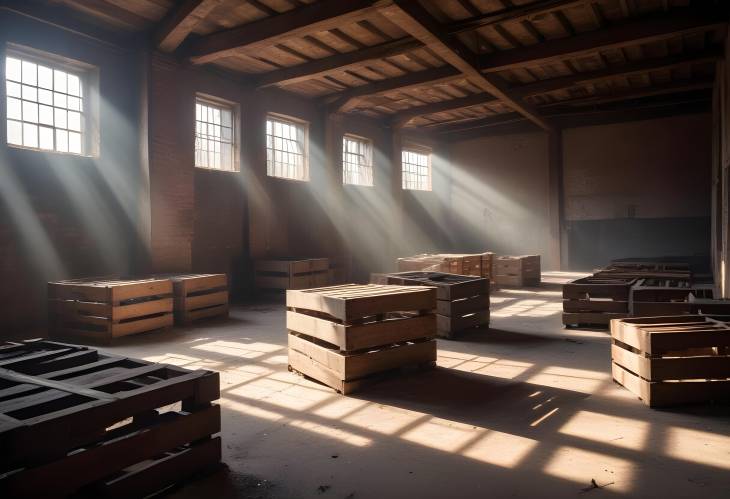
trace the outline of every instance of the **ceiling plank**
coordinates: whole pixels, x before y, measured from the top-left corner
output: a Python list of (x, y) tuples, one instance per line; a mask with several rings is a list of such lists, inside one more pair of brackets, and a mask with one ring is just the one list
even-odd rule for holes
[(302, 37), (311, 33), (336, 29), (342, 26), (366, 19), (375, 13), (374, 0), (350, 0), (346, 2), (339, 0), (323, 0), (275, 16), (269, 17), (234, 28), (210, 34), (190, 41), (187, 48), (187, 54), (192, 62), (196, 64), (208, 63), (233, 54), (242, 48), (252, 51), (265, 47), (270, 47), (292, 38)]
[(505, 89), (507, 85), (497, 77), (482, 74), (477, 67), (478, 57), (469, 48), (456, 38), (452, 38), (420, 3), (415, 0), (395, 0), (392, 4), (381, 7), (380, 13), (427, 46), (441, 58), (457, 69), (485, 92), (495, 96), (509, 106), (532, 121), (545, 130), (551, 130), (549, 123), (540, 116), (538, 112), (529, 105), (512, 98)]
[(209, 15), (212, 10), (220, 4), (223, 0), (186, 0), (173, 8), (171, 12), (160, 24), (155, 33), (155, 42), (158, 48), (165, 52), (172, 52), (176, 50), (184, 40), (194, 29), (197, 25)]
[(403, 53), (404, 51), (413, 50), (422, 46), (420, 42), (408, 37), (391, 42), (387, 42), (362, 49), (314, 60), (310, 62), (267, 73), (261, 76), (257, 83), (257, 87), (265, 87), (273, 85), (288, 85), (318, 77), (335, 70), (344, 70), (354, 65), (369, 61)]
[(437, 102), (415, 107), (396, 113), (392, 118), (392, 123), (394, 127), (399, 128), (404, 126), (413, 119), (417, 117), (436, 113), (461, 109), (497, 101), (495, 97), (486, 93), (474, 94), (464, 97)]
[(541, 65), (554, 61), (582, 56), (601, 50), (614, 49), (637, 44), (651, 42), (694, 32), (719, 28), (727, 25), (727, 15), (721, 15), (716, 11), (706, 11), (695, 9), (677, 8), (668, 13), (653, 17), (632, 19), (599, 30), (582, 33), (572, 37), (550, 40), (545, 42), (524, 47), (497, 52), (480, 56), (479, 66), (482, 71), (495, 72), (518, 68), (532, 63)]

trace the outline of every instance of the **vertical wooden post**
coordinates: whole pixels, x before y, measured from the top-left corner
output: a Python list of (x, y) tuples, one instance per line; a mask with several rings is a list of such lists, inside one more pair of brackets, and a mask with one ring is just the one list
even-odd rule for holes
[(548, 133), (549, 174), (548, 178), (549, 190), (549, 233), (550, 237), (549, 244), (550, 251), (548, 256), (546, 268), (560, 271), (563, 265), (563, 253), (567, 248), (563, 241), (564, 237), (563, 176), (563, 159), (562, 132), (559, 128)]
[(403, 200), (402, 177), (402, 134), (400, 129), (392, 128), (392, 135), (390, 157), (391, 177), (391, 191), (393, 212), (392, 216), (390, 233), (391, 237), (390, 252), (394, 269), (396, 257), (405, 256), (400, 254), (400, 250), (403, 246), (402, 242), (402, 238), (406, 237), (406, 227), (404, 227), (405, 214), (404, 213), (405, 208)]

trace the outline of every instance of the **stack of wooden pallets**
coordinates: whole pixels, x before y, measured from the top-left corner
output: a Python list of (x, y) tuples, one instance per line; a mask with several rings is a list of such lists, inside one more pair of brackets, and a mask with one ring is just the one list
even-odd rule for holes
[(80, 338), (108, 342), (117, 337), (140, 333), (173, 326), (173, 315), (172, 282), (168, 279), (141, 279), (89, 278), (48, 283), (50, 333), (54, 337)]
[(563, 285), (563, 314), (562, 318), (565, 325), (608, 325), (612, 319), (624, 318), (629, 316), (629, 300), (631, 287), (636, 280), (630, 278), (600, 277), (585, 277)]
[(399, 272), (414, 271), (440, 272), (461, 275), (484, 277), (491, 280), (492, 274), (493, 258), (494, 254), (489, 252), (477, 253), (459, 254), (451, 253), (429, 254), (420, 254), (409, 257), (399, 258), (397, 262)]
[(418, 285), (435, 287), (437, 291), (437, 332), (440, 337), (453, 338), (458, 333), (471, 329), (488, 327), (490, 318), (490, 284), (488, 279), (476, 277), (433, 272), (403, 272), (384, 275), (387, 284), (404, 285)]
[(613, 379), (642, 399), (645, 404), (656, 407), (724, 399), (730, 399), (730, 328), (726, 323), (695, 315), (623, 319), (611, 321), (612, 348), (611, 353)]
[(0, 497), (63, 497), (74, 494), (92, 497), (143, 497), (157, 492), (202, 471), (216, 466), (221, 457), (220, 424), (220, 407), (211, 403), (219, 397), (219, 374), (208, 371), (197, 371), (105, 354), (94, 349), (42, 340), (0, 344), (1, 393), (0, 405)]
[(290, 289), (305, 289), (314, 287), (325, 286), (329, 284), (330, 266), (329, 259), (325, 258), (278, 258), (274, 259), (260, 260), (254, 262), (255, 284), (257, 288), (285, 290)]
[(227, 278), (226, 274), (173, 274), (165, 276), (157, 276), (170, 279), (173, 285), (175, 322), (180, 325), (187, 325), (198, 319), (214, 317), (227, 317), (229, 312), (229, 298)]
[(349, 284), (315, 289), (287, 291), (287, 316), (289, 368), (323, 383), (344, 394), (350, 393), (388, 372), (407, 367), (432, 367), (436, 359), (436, 317), (432, 310), (436, 308), (436, 289), (427, 287)]
[(540, 255), (524, 255), (522, 256), (497, 256), (494, 261), (494, 275), (493, 280), (498, 285), (522, 287), (523, 286), (536, 286), (540, 284), (541, 280), (541, 272)]

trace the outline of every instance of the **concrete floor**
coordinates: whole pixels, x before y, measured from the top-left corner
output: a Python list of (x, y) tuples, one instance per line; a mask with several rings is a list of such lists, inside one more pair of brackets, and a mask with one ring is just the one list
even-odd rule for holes
[[(107, 350), (153, 361), (221, 371), (224, 459), (228, 468), (172, 492), (175, 497), (330, 498), (470, 498), (599, 496), (603, 497), (730, 498), (730, 405), (687, 407), (670, 411), (651, 410), (611, 380), (608, 332), (563, 328), (560, 321), (561, 293), (558, 285), (546, 284), (539, 288), (493, 292), (491, 330), (470, 334), (459, 341), (439, 340), (438, 369), (382, 382), (348, 398), (287, 371), (286, 336), (283, 300), (232, 308), (230, 320), (203, 323), (167, 333), (133, 336)], [(547, 280), (558, 282), (567, 276), (553, 275)]]

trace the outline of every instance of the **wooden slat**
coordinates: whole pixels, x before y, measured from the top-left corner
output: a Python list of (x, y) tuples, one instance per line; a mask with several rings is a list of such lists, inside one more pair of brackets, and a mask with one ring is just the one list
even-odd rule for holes
[(163, 21), (159, 25), (154, 36), (158, 48), (165, 52), (171, 52), (177, 49), (184, 40), (195, 28), (201, 21), (205, 19), (212, 10), (222, 3), (222, 0), (184, 0), (183, 2), (175, 6)]
[(392, 123), (397, 127), (401, 127), (406, 125), (414, 118), (421, 116), (440, 112), (456, 110), (497, 101), (498, 99), (492, 95), (484, 93), (470, 95), (465, 97), (447, 100), (415, 107), (396, 113), (391, 117)]
[(200, 37), (190, 43), (187, 52), (192, 62), (197, 64), (208, 63), (234, 54), (242, 48), (251, 51), (279, 44), (288, 39), (299, 37), (315, 32), (331, 30), (357, 21), (366, 19), (374, 14), (373, 0), (350, 0), (346, 2), (339, 0), (324, 0), (277, 15), (227, 30)]

